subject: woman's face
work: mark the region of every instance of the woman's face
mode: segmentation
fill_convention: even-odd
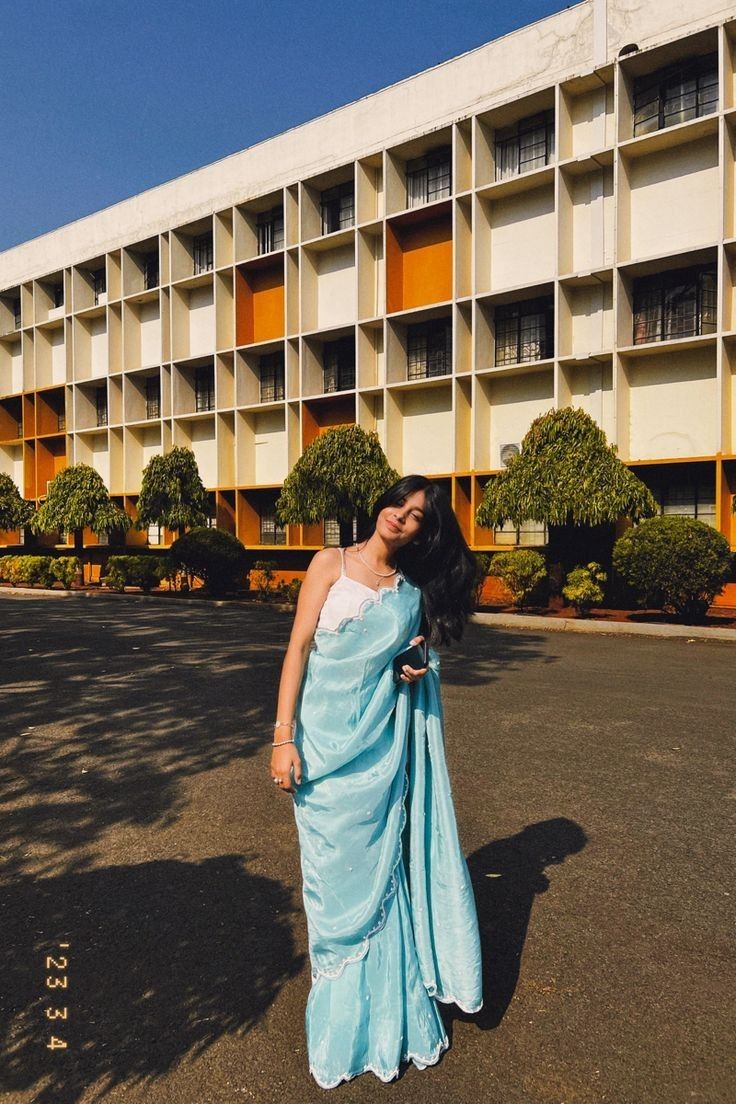
[[[416,538],[422,527],[424,519],[425,497],[425,491],[421,489],[413,492],[396,504],[385,507],[378,515],[376,523],[376,529],[384,539],[395,547],[401,547],[409,543]]]

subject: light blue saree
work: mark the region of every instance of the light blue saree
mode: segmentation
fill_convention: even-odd
[[[297,703],[295,741],[302,760],[302,779],[292,799],[299,838],[312,979],[305,1020],[310,1072],[321,1087],[330,1088],[369,1069],[384,1082],[398,1075],[400,1063],[411,1059],[420,1069],[437,1062],[449,1043],[436,1001],[453,1002],[469,1013],[482,1007],[481,954],[476,906],[467,866],[459,840],[445,756],[438,654],[431,648],[429,673],[413,685],[393,683],[392,660],[420,630],[421,590],[401,575],[395,585],[362,602],[358,615],[344,619],[336,629],[317,628]]]

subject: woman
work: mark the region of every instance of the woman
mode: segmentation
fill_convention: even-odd
[[[401,1062],[411,1060],[420,1069],[437,1062],[449,1043],[436,1001],[457,1003],[467,1013],[482,1007],[481,956],[476,907],[466,861],[460,846],[445,757],[438,654],[430,646],[428,667],[404,666],[399,683],[394,679],[393,658],[426,634],[429,645],[459,639],[473,606],[477,569],[443,488],[421,475],[406,476],[383,494],[374,507],[367,538],[348,549],[324,548],[314,556],[305,575],[281,674],[271,767],[274,783],[292,795],[299,838],[312,979],[305,1019],[310,1072],[321,1087],[330,1088],[369,1069],[384,1082],[397,1076]]]

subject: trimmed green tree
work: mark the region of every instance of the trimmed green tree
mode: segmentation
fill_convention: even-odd
[[[327,518],[335,518],[341,524],[341,536],[351,539],[343,530],[357,517],[359,526],[366,521],[375,502],[386,489],[399,479],[399,474],[390,466],[375,432],[367,432],[355,425],[332,427],[314,440],[304,451],[287,477],[275,507],[278,524],[315,524]]]
[[[144,529],[151,525],[158,525],[182,535],[186,529],[205,525],[208,519],[208,495],[200,475],[195,455],[191,449],[176,445],[168,453],[152,457],[143,471],[141,489],[137,503],[136,529]]]
[[[237,589],[243,585],[247,562],[247,553],[245,547],[239,539],[227,531],[209,527],[195,527],[175,540],[170,549],[170,559],[181,565],[189,573],[202,579],[208,592],[212,594],[222,594]]]
[[[27,524],[34,512],[35,508],[32,502],[24,499],[12,478],[4,473],[0,473],[0,531],[10,531],[18,529]]]
[[[131,526],[131,520],[124,510],[112,501],[108,490],[100,474],[92,467],[84,463],[77,463],[61,470],[50,483],[46,499],[30,518],[29,527],[36,533],[73,531],[75,552],[83,552],[83,529],[88,528],[98,535],[107,535],[116,530],[125,531]]]
[[[615,569],[636,593],[641,605],[672,612],[684,621],[702,618],[713,600],[728,580],[734,562],[727,539],[712,527],[693,518],[677,516],[661,516],[646,520],[618,539],[613,550],[613,561]]]
[[[530,549],[518,549],[493,555],[488,573],[499,578],[510,593],[514,604],[522,611],[526,602],[533,592],[548,575],[544,556],[537,551]]]
[[[618,458],[615,445],[609,445],[604,432],[586,412],[578,408],[566,407],[548,412],[534,420],[522,442],[520,455],[511,460],[507,470],[489,480],[476,514],[477,525],[489,528],[501,527],[507,520],[519,527],[528,519],[547,524],[549,536],[548,559],[566,569],[591,559],[591,551],[598,552],[602,558],[608,559],[613,541],[613,526],[620,518],[629,517],[635,520],[653,515],[658,507],[650,491]]]
[[[607,576],[598,563],[593,561],[585,565],[580,565],[568,573],[565,585],[562,589],[562,593],[566,600],[573,606],[580,617],[587,617],[594,606],[599,606],[604,600],[604,591],[600,583],[606,582]]]

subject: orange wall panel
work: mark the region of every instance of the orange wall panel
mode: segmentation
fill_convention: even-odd
[[[236,344],[241,345],[276,339],[285,336],[285,306],[283,266],[279,265],[265,268],[258,268],[244,272],[236,270],[235,296],[236,300]]]
[[[387,309],[389,313],[447,300],[452,297],[452,236],[451,217],[443,214],[441,217],[406,225],[387,226]]]
[[[413,228],[403,234],[403,310],[452,298],[452,250],[451,227],[449,220],[443,219]]]

